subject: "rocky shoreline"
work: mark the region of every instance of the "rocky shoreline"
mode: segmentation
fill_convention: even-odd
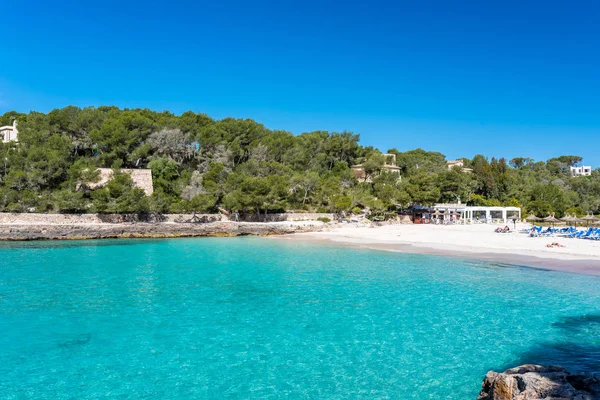
[[[482,385],[482,389],[477,400],[535,400],[539,399],[556,400],[587,400],[600,399],[600,376],[590,373],[572,374],[561,367],[553,366],[544,366],[532,364],[527,364],[509,369],[501,373],[492,371],[488,372]]]
[[[217,222],[205,223],[151,223],[136,222],[132,223],[69,224],[0,224],[0,241],[60,240],[100,239],[119,238],[161,238],[194,237],[266,236],[318,231],[323,229],[323,224],[316,222],[312,224],[276,223]]]

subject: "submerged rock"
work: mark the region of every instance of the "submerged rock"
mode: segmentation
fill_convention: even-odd
[[[58,347],[64,348],[68,348],[77,346],[81,346],[86,344],[90,342],[91,338],[91,334],[80,334],[68,340],[62,341],[58,343]]]
[[[600,376],[588,373],[580,374],[571,374],[562,367],[528,364],[509,369],[501,373],[492,371],[488,372],[482,385],[482,389],[477,400],[535,400],[539,399],[554,400],[572,399],[577,400],[587,400],[600,399]]]

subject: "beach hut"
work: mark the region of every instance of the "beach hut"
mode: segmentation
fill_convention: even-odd
[[[415,224],[421,224],[428,223],[431,215],[433,212],[433,208],[417,205],[413,205],[408,208],[400,211],[399,214],[405,216],[409,216],[410,220]]]

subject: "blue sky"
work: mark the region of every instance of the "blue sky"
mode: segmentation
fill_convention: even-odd
[[[0,111],[45,111],[68,105],[117,105],[123,107],[142,107],[179,113],[191,109],[219,118],[228,116],[252,118],[273,129],[284,129],[297,133],[320,129],[334,131],[346,130],[361,133],[361,143],[385,150],[392,147],[404,150],[420,147],[445,153],[448,158],[471,157],[479,152],[488,156],[524,156],[542,160],[564,154],[577,154],[596,168],[600,163],[600,2],[590,1],[367,1],[355,2],[301,1],[141,2],[26,1],[14,0],[3,3],[3,29],[0,38]]]

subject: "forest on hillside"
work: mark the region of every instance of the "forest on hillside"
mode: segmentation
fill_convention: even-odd
[[[3,163],[0,167],[0,212],[115,213],[151,213],[216,212],[218,208],[249,213],[263,213],[287,210],[305,210],[323,212],[359,212],[367,208],[372,216],[384,216],[411,204],[428,205],[438,202],[456,202],[458,198],[471,205],[513,205],[543,217],[554,212],[558,218],[568,213],[581,214],[600,211],[600,170],[595,169],[590,177],[572,177],[568,168],[582,161],[578,156],[560,156],[542,162],[525,157],[508,160],[480,155],[462,161],[473,173],[462,172],[460,168],[447,169],[445,155],[420,149],[401,151],[392,148],[386,152],[395,154],[400,176],[383,168],[386,159],[377,148],[360,146],[358,133],[317,131],[295,135],[286,131],[269,129],[254,120],[227,118],[218,121],[204,114],[188,111],[179,116],[169,112],[157,112],[146,109],[121,109],[111,106],[81,108],[70,106],[47,113],[31,112],[27,114],[8,112],[0,117],[0,126],[18,121],[19,143],[0,144]],[[118,173],[119,168],[148,168],[152,170],[155,192],[150,197],[134,186],[128,174]],[[115,168],[112,180],[101,189],[91,190],[90,185],[99,179],[97,167]],[[353,176],[350,165],[362,163],[369,182],[359,181]]]

